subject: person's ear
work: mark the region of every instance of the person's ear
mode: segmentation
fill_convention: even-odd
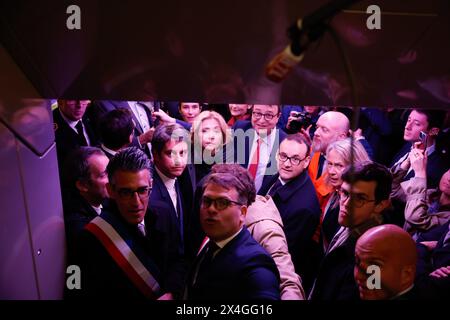
[[[400,274],[401,279],[401,283],[402,285],[405,289],[414,283],[414,281],[416,274],[416,266],[414,265],[407,265],[402,268],[401,275]]]
[[[106,182],[106,188],[109,195],[109,197],[114,199],[113,194],[113,189],[111,184],[110,183],[109,181],[107,184]]]
[[[82,180],[77,180],[75,184],[76,187],[80,193],[87,192],[88,192],[87,182],[81,181]]]
[[[390,206],[391,202],[390,199],[386,199],[381,201],[377,204],[375,204],[375,212],[379,213],[381,212]]]
[[[304,169],[307,169],[309,165],[311,158],[309,155],[308,157],[306,157],[303,163]]]
[[[241,206],[241,215],[240,219],[243,223],[245,220],[246,216],[248,209],[249,208],[245,205]]]

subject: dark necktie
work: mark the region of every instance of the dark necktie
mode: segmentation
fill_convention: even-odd
[[[325,161],[325,157],[321,154],[319,159],[318,170],[316,179],[319,179],[321,177],[324,163]]]
[[[179,249],[183,255],[184,253],[184,220],[183,222],[184,216],[181,196],[181,193],[178,180],[175,183],[175,188],[177,196],[177,205],[176,207],[178,219],[178,224],[180,232],[180,244]]]
[[[79,140],[81,146],[88,146],[87,140],[86,139],[84,135],[83,129],[83,125],[81,120],[79,120],[75,127],[77,131]]]
[[[208,270],[214,258],[214,253],[216,253],[220,248],[216,243],[211,240],[207,243],[207,248],[205,253],[204,254],[203,258],[200,258],[194,276],[192,284],[194,285],[196,284],[198,279],[202,277]]]
[[[269,194],[272,198],[276,192],[283,186],[280,180],[278,178],[277,181],[273,184],[271,188],[269,189],[268,194],[268,196]]]

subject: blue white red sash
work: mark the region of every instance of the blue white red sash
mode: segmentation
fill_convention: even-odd
[[[142,293],[148,298],[155,299],[161,295],[161,288],[156,280],[132,249],[117,231],[110,223],[100,216],[93,219],[85,228],[97,237],[120,268],[124,271],[127,276]]]

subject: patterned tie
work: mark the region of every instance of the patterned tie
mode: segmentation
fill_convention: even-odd
[[[83,129],[83,125],[81,120],[79,120],[75,127],[77,131],[79,139],[81,146],[88,146],[88,144],[86,139],[84,135]]]
[[[250,174],[254,179],[256,178],[257,170],[259,162],[260,146],[261,139],[259,138],[257,138],[257,144],[256,149],[254,153],[251,161],[249,165],[248,170]]]

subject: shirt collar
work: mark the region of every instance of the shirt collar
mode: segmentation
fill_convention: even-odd
[[[241,227],[238,232],[237,232],[228,238],[220,241],[215,243],[218,245],[217,246],[221,249],[228,243],[232,240],[240,233],[243,228],[244,227]],[[212,241],[211,239],[210,241]]]
[[[165,175],[155,166],[155,170],[156,170],[158,174],[161,178],[165,186],[169,188],[174,188],[176,180],[176,178],[170,178]]]
[[[111,149],[110,149],[103,144],[101,144],[101,147],[106,151],[114,156],[117,154],[117,151],[115,151]]]
[[[59,111],[61,116],[64,120],[70,127],[76,131],[77,131],[76,126],[79,121],[81,121],[81,119],[76,121],[73,121],[67,118],[59,108]]]

